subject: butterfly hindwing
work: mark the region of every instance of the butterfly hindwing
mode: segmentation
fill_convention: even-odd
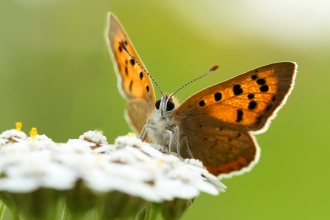
[[[140,134],[144,126],[147,122],[148,116],[148,114],[150,110],[146,102],[142,99],[130,99],[128,101],[125,113],[126,120],[130,122],[130,125],[132,129],[133,130],[138,134]]]
[[[224,176],[230,177],[231,175],[240,174],[251,169],[258,161],[260,153],[260,149],[253,137],[249,132],[241,131],[231,128],[226,123],[216,122],[210,116],[202,116],[195,118],[191,117],[183,122],[180,127],[182,133],[181,135],[187,139],[180,142],[182,148],[181,153],[184,158],[189,157],[189,155],[186,150],[188,146],[193,157],[202,161],[204,166],[214,175],[223,177]]]

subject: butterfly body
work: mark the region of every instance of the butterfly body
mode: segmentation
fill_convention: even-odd
[[[141,131],[140,137],[143,141],[148,136],[150,142],[161,145],[166,147],[170,150],[177,151],[177,146],[178,130],[178,126],[175,121],[173,113],[175,110],[175,104],[172,100],[168,99],[168,95],[163,95],[159,101],[158,101],[154,111],[150,115],[146,124],[143,128],[142,133]]]
[[[152,79],[144,66],[127,34],[117,19],[113,14],[109,14],[107,36],[109,51],[113,61],[118,80],[118,87],[122,95],[127,99],[126,118],[133,128],[140,134],[140,138],[163,146],[171,151],[175,151],[184,158],[195,158],[201,160],[206,168],[215,175],[222,177],[228,177],[248,171],[259,161],[260,149],[253,134],[262,132],[267,129],[271,119],[275,117],[277,112],[285,102],[293,87],[297,66],[294,62],[282,62],[270,64],[251,70],[226,81],[215,84],[196,93],[180,104],[174,100],[173,95],[163,94],[157,102],[153,88]],[[219,67],[215,66],[209,71],[213,71]]]

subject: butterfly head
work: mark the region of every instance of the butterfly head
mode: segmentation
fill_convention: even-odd
[[[175,98],[174,99],[174,94],[175,94],[183,88],[193,82],[213,72],[220,67],[218,66],[220,65],[214,65],[209,71],[198,77],[192,80],[180,87],[173,93],[171,95],[165,94],[164,94],[159,86],[156,82],[150,75],[151,74],[147,73],[150,77],[153,82],[155,82],[156,85],[159,89],[162,95],[161,99],[157,100],[155,104],[155,106],[161,117],[166,117],[170,115],[175,109],[178,104]]]
[[[168,94],[163,94],[165,95],[162,95],[161,99],[157,100],[155,104],[155,106],[157,110],[161,115],[163,117],[165,117],[169,115],[173,112],[177,104],[175,99],[174,101],[174,97],[170,96],[166,95]]]

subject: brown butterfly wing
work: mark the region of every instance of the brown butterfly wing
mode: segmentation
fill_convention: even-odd
[[[213,118],[206,116],[199,117],[192,117],[184,121],[180,127],[183,132],[182,136],[187,136],[188,145],[193,156],[193,157],[202,161],[204,166],[214,175],[224,177],[230,177],[231,175],[240,174],[251,169],[258,161],[260,149],[253,137],[249,132],[241,131],[228,127],[229,126],[216,120],[215,122]],[[189,155],[185,150],[186,143],[183,140],[181,143],[182,149],[180,153],[185,158],[189,157]]]
[[[285,101],[293,86],[296,70],[296,64],[291,62],[283,62],[268,65],[255,69],[226,81],[207,88],[193,95],[178,107],[174,114],[177,124],[179,125],[184,136],[187,136],[189,145],[193,155],[196,159],[201,159],[206,167],[215,174],[220,174],[247,169],[251,167],[253,161],[257,160],[258,146],[248,131],[260,132],[266,130],[267,126],[272,118]],[[252,154],[249,157],[247,153],[248,151]]]
[[[128,99],[127,110],[128,121],[133,125],[139,133],[145,124],[148,113],[154,108],[155,98],[155,94],[152,82],[150,78],[143,69],[146,69],[143,64],[126,32],[114,14],[108,13],[108,22],[106,36],[109,48],[109,52],[113,61],[118,81],[118,88],[124,98]],[[130,54],[135,58],[135,60],[127,54],[119,44],[121,41],[125,46]],[[137,111],[136,113],[130,112],[135,109],[143,109],[143,111]],[[140,66],[136,63],[140,63]]]
[[[132,129],[138,134],[140,134],[144,126],[147,122],[148,116],[148,114],[150,111],[149,107],[146,101],[142,99],[130,99],[127,104],[127,107],[125,113],[125,117],[128,122],[130,122],[131,129]]]

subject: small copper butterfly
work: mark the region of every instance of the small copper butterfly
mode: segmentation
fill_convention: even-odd
[[[275,117],[276,113],[285,102],[293,87],[297,66],[294,62],[282,62],[270,64],[251,70],[226,81],[215,84],[196,93],[179,105],[173,96],[177,91],[171,94],[164,94],[160,88],[147,71],[142,61],[138,55],[130,39],[115,15],[109,13],[106,36],[118,81],[119,92],[127,99],[126,117],[128,121],[139,134],[141,139],[167,147],[171,150],[176,152],[184,158],[193,158],[201,160],[206,168],[212,173],[220,177],[229,177],[236,174],[240,174],[251,169],[259,161],[260,149],[252,134],[263,132],[267,129],[271,119]],[[156,83],[162,94],[161,98],[157,101],[152,81]],[[214,66],[206,75],[219,67]]]

